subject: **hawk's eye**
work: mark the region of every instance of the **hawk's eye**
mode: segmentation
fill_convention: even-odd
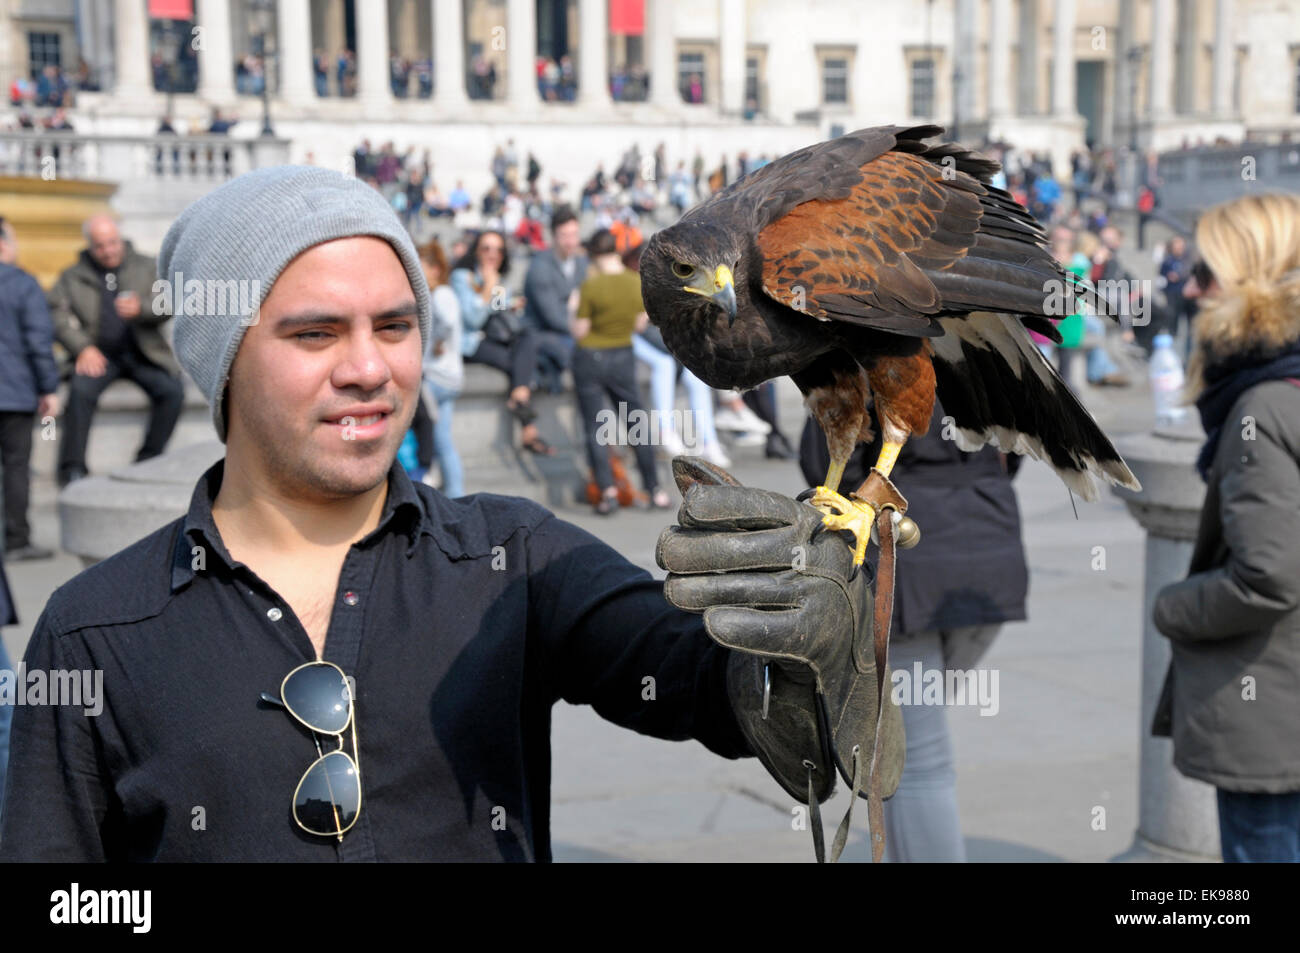
[[[682,262],[674,261],[672,265],[672,272],[678,277],[683,279],[688,278],[695,272],[695,266]]]

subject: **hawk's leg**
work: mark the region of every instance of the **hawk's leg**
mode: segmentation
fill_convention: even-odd
[[[854,362],[848,361],[825,369],[830,380],[809,389],[806,404],[824,430],[830,455],[830,463],[824,484],[815,488],[808,502],[823,512],[823,526],[833,530],[849,530],[855,537],[854,565],[860,565],[864,560],[875,515],[874,509],[864,501],[851,499],[837,492],[845,467],[858,443],[871,441],[873,437],[867,407],[871,394],[866,371]]]
[[[883,357],[876,360],[869,372],[858,367],[847,373],[836,367],[833,384],[811,391],[807,403],[826,433],[831,460],[824,486],[817,487],[808,502],[824,512],[823,525],[832,530],[849,530],[855,537],[854,566],[863,563],[877,509],[855,493],[847,498],[837,491],[847,461],[858,443],[873,440],[867,404],[874,393],[876,413],[881,424],[883,444],[874,468],[887,478],[893,470],[903,444],[912,433],[926,433],[933,410],[935,382],[928,341],[915,354],[903,357]]]

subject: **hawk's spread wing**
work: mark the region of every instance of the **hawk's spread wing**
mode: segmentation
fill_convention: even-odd
[[[750,189],[757,220],[756,242],[763,258],[762,289],[768,296],[792,309],[825,320],[835,320],[925,336],[942,333],[931,315],[978,310],[1022,314],[1033,328],[1056,337],[1048,322],[1032,317],[1043,314],[1046,282],[1062,280],[1060,269],[1045,247],[1045,236],[1033,218],[1006,193],[982,182],[997,166],[951,144],[927,146],[918,139],[935,133],[933,126],[904,130],[866,130],[861,140],[850,136],[805,150],[805,155],[766,176],[757,174],[736,184],[736,193]]]

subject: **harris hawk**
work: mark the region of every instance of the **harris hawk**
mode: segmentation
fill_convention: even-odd
[[[748,389],[779,376],[790,375],[827,436],[831,460],[825,483],[810,498],[828,528],[850,530],[856,538],[855,564],[863,562],[875,512],[865,501],[836,493],[845,465],[858,443],[872,440],[868,403],[874,401],[884,444],[875,467],[886,479],[907,436],[928,432],[936,393],[954,422],[957,446],[974,452],[986,444],[1043,460],[1086,500],[1098,499],[1092,474],[1136,490],[1140,485],[1096,422],[1035,345],[1026,329],[1062,341],[1050,319],[1072,312],[1078,290],[1050,253],[1042,227],[1007,192],[989,184],[999,165],[954,143],[926,144],[944,130],[939,126],[866,128],[786,154],[716,193],[650,239],[640,262],[644,306],[674,356],[712,387]]]

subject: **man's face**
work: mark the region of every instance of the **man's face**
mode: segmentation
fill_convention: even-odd
[[[1099,236],[1104,245],[1113,250],[1117,250],[1122,243],[1122,236],[1118,229],[1109,226],[1102,229]]]
[[[562,258],[569,258],[576,254],[580,246],[580,227],[577,220],[570,220],[554,229],[554,237],[556,249]]]
[[[322,501],[345,498],[371,490],[384,480],[414,414],[421,373],[422,348],[415,297],[402,262],[387,241],[373,237],[352,237],[316,245],[294,259],[276,280],[261,307],[258,322],[247,329],[230,372],[228,414],[228,456],[297,497]]]
[[[124,257],[124,243],[115,222],[105,219],[92,221],[87,232],[88,247],[91,257],[104,269],[115,269],[121,265]]]
[[[1184,240],[1180,237],[1176,236],[1170,239],[1169,246],[1169,253],[1174,257],[1182,257],[1187,249]]]

